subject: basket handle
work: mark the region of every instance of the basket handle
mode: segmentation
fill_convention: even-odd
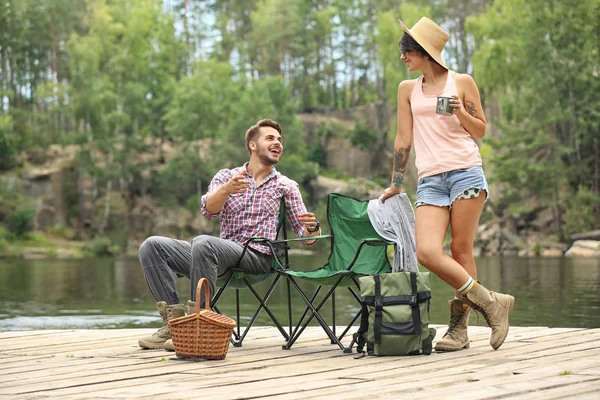
[[[205,278],[201,278],[198,282],[196,290],[196,314],[200,313],[201,290],[203,286],[205,291],[205,300],[204,309],[209,311],[210,307],[210,289],[208,280]]]

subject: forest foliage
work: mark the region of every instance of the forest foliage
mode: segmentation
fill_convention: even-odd
[[[43,153],[52,144],[77,146],[79,183],[92,179],[95,197],[103,200],[100,231],[109,218],[111,193],[119,193],[130,209],[140,197],[150,194],[169,202],[193,205],[200,188],[205,188],[216,169],[240,164],[248,158],[243,146],[243,132],[255,121],[266,116],[277,120],[284,128],[286,154],[278,168],[304,185],[309,183],[322,169],[323,145],[317,140],[309,140],[296,116],[297,112],[320,113],[383,102],[394,108],[398,82],[412,77],[399,59],[398,41],[402,34],[398,17],[411,27],[423,14],[435,20],[452,35],[443,54],[450,68],[476,77],[491,124],[500,133],[486,143],[492,147],[485,159],[492,181],[501,185],[500,197],[494,200],[497,212],[518,212],[534,205],[553,208],[558,235],[599,228],[600,214],[600,1],[591,0],[456,0],[447,1],[359,0],[72,0],[7,0],[0,2],[0,169],[3,173],[18,172],[25,154]],[[0,218],[19,232],[30,225],[20,220],[31,214],[31,207],[0,190]],[[178,143],[183,150],[155,175],[144,172],[162,160],[137,157],[165,141]],[[352,140],[359,147],[369,147],[369,126],[360,122]],[[211,150],[201,155],[202,143],[211,142]],[[74,216],[83,221],[83,209]]]

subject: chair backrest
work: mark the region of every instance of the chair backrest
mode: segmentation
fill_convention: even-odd
[[[286,217],[286,210],[285,199],[286,198],[282,197],[280,203],[279,217],[277,229],[276,240],[284,240],[288,238],[287,231],[287,227],[288,223]],[[278,255],[279,259],[286,267],[289,266],[289,260],[288,247],[289,246],[285,245],[281,247]],[[274,259],[273,264],[274,268],[278,268]]]
[[[331,251],[327,268],[331,270],[339,271],[344,270],[351,264],[363,239],[383,239],[377,234],[370,221],[367,210],[368,201],[363,201],[344,195],[333,193],[328,196],[327,216],[332,236]],[[390,272],[391,267],[387,254],[387,245],[377,246],[364,245],[352,269],[353,272],[368,275]]]

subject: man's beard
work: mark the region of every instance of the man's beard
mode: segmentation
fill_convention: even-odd
[[[280,160],[275,159],[275,160],[270,157],[270,152],[267,148],[265,151],[261,150],[258,152],[258,156],[261,163],[268,166],[272,166],[276,164]]]

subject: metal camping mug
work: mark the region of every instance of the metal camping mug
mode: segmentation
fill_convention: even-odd
[[[452,97],[437,97],[436,113],[444,115],[449,115],[447,116],[453,115],[454,111],[454,109],[451,105],[451,103]]]

